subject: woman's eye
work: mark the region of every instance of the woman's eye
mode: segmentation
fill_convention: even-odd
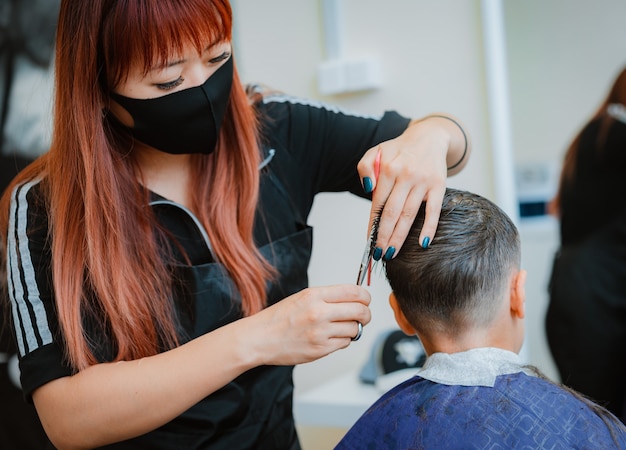
[[[167,90],[171,90],[179,86],[183,83],[184,79],[184,78],[180,77],[179,78],[173,81],[165,83],[157,83],[156,86],[159,89],[167,91]]]
[[[229,52],[225,52],[220,55],[216,57],[209,60],[209,63],[218,63],[227,60],[231,55],[231,53]]]

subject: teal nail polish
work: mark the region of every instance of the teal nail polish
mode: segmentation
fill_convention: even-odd
[[[422,242],[422,248],[426,249],[429,245],[430,241],[430,238],[425,236]]]
[[[381,259],[382,255],[382,248],[376,247],[373,253],[372,257],[375,261],[379,261]]]
[[[396,250],[395,247],[392,246],[388,248],[383,258],[386,261],[391,260]]]
[[[363,180],[363,186],[364,192],[368,194],[372,192],[373,188],[373,184],[371,179],[368,177],[364,177]]]

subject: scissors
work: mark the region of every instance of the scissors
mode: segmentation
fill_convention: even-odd
[[[373,255],[378,232],[378,223],[381,216],[377,216],[374,221],[370,230],[370,234],[363,253],[360,265],[356,285],[361,286],[365,280],[366,273],[368,277],[367,286],[370,282]]]
[[[370,283],[371,270],[372,264],[372,260],[378,233],[378,227],[380,219],[380,213],[373,220],[366,246],[362,256],[356,283],[359,287],[363,284],[366,274],[368,275],[368,286]],[[375,176],[377,181],[379,173],[381,152],[379,146],[375,164]],[[352,338],[352,341],[356,341],[360,339],[363,329],[362,323],[358,322],[357,321],[358,327],[357,335]]]
[[[370,283],[372,260],[378,233],[378,227],[380,219],[380,213],[373,220],[368,240],[362,256],[356,283],[357,285],[361,286],[365,279],[366,273],[368,276],[368,280],[367,285],[371,284]],[[380,147],[379,147],[374,167],[376,180],[377,181],[380,169],[380,160],[381,156]]]

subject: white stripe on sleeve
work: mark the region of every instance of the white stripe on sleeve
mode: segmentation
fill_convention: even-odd
[[[29,243],[27,234],[28,204],[26,197],[30,189],[40,181],[35,180],[15,188],[10,206],[9,231],[7,241],[7,270],[9,285],[9,294],[12,304],[13,316],[20,354],[23,356],[39,347],[52,342],[52,334],[50,330],[44,305],[41,299],[36,279],[36,275],[29,249]],[[38,336],[42,341],[38,343]]]

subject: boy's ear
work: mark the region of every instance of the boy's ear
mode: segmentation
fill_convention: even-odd
[[[389,296],[389,302],[394,314],[395,319],[400,329],[408,336],[412,336],[416,335],[416,331],[407,319],[401,309],[395,296],[393,292]]]
[[[519,270],[514,276],[511,283],[510,304],[511,314],[522,320],[525,316],[525,283],[527,274],[526,270]]]

